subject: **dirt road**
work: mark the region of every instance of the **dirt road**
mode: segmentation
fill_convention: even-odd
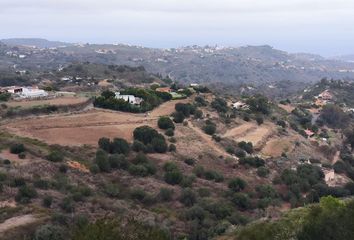
[[[12,229],[23,226],[39,221],[40,219],[33,215],[29,214],[28,215],[24,215],[15,217],[8,219],[2,223],[0,225],[0,237],[1,235],[1,234]]]

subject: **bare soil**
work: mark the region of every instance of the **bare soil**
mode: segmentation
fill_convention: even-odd
[[[55,105],[59,106],[66,105],[72,105],[76,104],[83,103],[88,100],[86,97],[73,97],[70,96],[66,97],[60,97],[51,99],[37,100],[30,100],[16,101],[12,101],[5,103],[10,107],[20,107],[27,108],[35,106],[46,105]]]

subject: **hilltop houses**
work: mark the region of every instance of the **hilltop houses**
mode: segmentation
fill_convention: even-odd
[[[328,90],[328,89],[324,91],[319,94],[319,95],[315,97],[315,104],[318,106],[323,106],[331,102],[333,99],[334,98],[332,93]]]
[[[133,95],[121,95],[120,92],[116,92],[115,94],[115,98],[118,99],[122,99],[127,102],[128,102],[133,105],[140,105],[143,100],[142,98],[136,97]]]

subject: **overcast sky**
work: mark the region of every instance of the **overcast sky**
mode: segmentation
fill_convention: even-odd
[[[106,43],[124,43],[154,47],[175,47],[194,44],[201,45],[220,45],[225,46],[258,45],[268,44],[280,49],[292,52],[308,52],[317,53],[327,56],[346,54],[354,54],[354,0],[0,0],[0,38],[27,37],[38,37],[56,40],[75,42]]]

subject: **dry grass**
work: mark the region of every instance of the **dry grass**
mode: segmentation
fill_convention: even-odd
[[[45,105],[55,105],[59,106],[66,105],[73,105],[83,103],[88,100],[86,97],[60,97],[56,98],[43,100],[32,100],[16,101],[12,101],[5,103],[10,107],[17,107],[28,108],[36,106]]]

